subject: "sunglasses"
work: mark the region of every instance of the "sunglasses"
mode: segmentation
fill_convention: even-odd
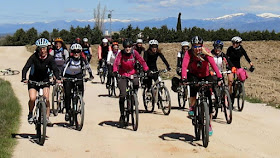
[[[75,54],[81,53],[81,51],[77,50],[79,51],[75,50],[71,52]]]
[[[200,45],[196,45],[198,46],[193,46],[193,48],[201,48],[203,46]]]
[[[158,45],[152,45],[151,48],[158,48]]]

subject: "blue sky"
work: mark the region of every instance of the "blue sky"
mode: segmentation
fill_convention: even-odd
[[[93,19],[93,11],[100,1],[102,7],[106,6],[107,10],[114,10],[112,16],[113,19],[128,20],[144,20],[158,18],[177,17],[178,13],[182,12],[182,19],[195,19],[216,18],[227,14],[242,13],[254,13],[252,14],[269,13],[280,14],[280,0],[100,0],[44,0],[9,0],[4,3],[5,4],[0,6],[0,24],[9,23],[43,22],[58,20],[65,20],[69,21],[78,19],[81,20],[88,20]]]

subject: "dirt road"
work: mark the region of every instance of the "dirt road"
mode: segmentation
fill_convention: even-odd
[[[65,126],[64,115],[60,115],[50,118],[55,125],[47,128],[47,139],[44,146],[40,146],[33,141],[35,132],[34,125],[29,125],[27,121],[28,108],[27,104],[28,100],[27,86],[20,83],[21,75],[13,76],[0,77],[11,81],[13,88],[22,106],[21,122],[19,131],[14,138],[18,140],[18,143],[14,150],[13,157],[17,158],[50,157],[54,158],[99,157],[130,157],[161,157],[211,157],[215,158],[220,157],[244,157],[249,158],[262,157],[280,157],[280,148],[280,111],[260,104],[254,104],[246,103],[243,112],[234,111],[232,124],[228,125],[225,121],[223,115],[219,115],[217,120],[213,122],[214,135],[210,137],[210,142],[208,148],[204,148],[201,141],[193,141],[194,132],[191,120],[187,118],[187,111],[178,110],[177,97],[175,93],[171,92],[173,108],[169,116],[164,116],[158,108],[154,114],[141,113],[138,131],[132,131],[130,126],[128,129],[120,129],[116,127],[119,115],[118,99],[106,97],[107,91],[104,85],[101,85],[97,76],[92,83],[86,83],[85,98],[86,107],[84,128],[80,131],[74,130]],[[12,67],[10,68],[21,70],[30,55],[24,47],[0,47],[0,69]],[[141,97],[142,91],[140,89],[139,94],[140,110],[144,109]],[[166,81],[167,86],[170,88],[170,82]]]

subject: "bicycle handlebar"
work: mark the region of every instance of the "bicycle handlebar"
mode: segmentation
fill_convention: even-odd
[[[39,82],[37,81],[28,80],[28,83],[33,84],[35,84],[37,86],[52,85],[56,84],[54,82],[46,81],[48,82],[40,81]]]
[[[84,78],[80,79],[76,78],[62,78],[62,80],[70,81],[73,82],[82,81],[86,82],[90,80],[89,78]]]

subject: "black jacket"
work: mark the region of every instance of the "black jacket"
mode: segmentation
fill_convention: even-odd
[[[144,52],[144,60],[146,61],[147,65],[149,68],[149,70],[156,71],[158,70],[157,65],[157,58],[160,57],[165,64],[167,68],[171,68],[170,67],[168,63],[163,54],[159,52],[155,53],[151,53],[151,52],[148,48],[148,50]]]
[[[242,48],[241,44],[239,49],[236,49],[231,46],[227,49],[227,53],[226,54],[231,62],[232,62],[233,66],[235,66],[237,68],[241,68],[240,60],[243,55],[244,55],[246,60],[250,63],[251,61],[243,47]]]

